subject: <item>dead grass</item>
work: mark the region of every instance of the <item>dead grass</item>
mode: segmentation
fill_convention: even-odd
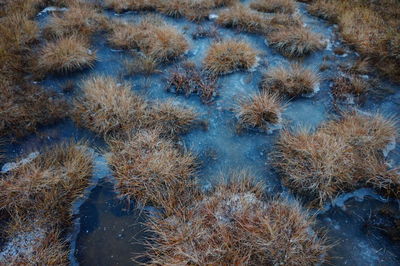
[[[60,13],[62,14],[56,13],[54,14],[44,29],[44,33],[47,37],[54,38],[58,38],[66,36],[75,35],[79,35],[83,36],[88,37],[105,27],[106,19],[101,13],[92,6],[86,5],[76,5],[69,7],[67,11]]]
[[[185,62],[175,68],[169,75],[167,79],[167,91],[171,91],[171,88],[173,88],[176,94],[183,94],[188,97],[190,94],[195,93],[199,95],[203,103],[209,103],[216,97],[217,93],[217,78],[201,70],[192,62]]]
[[[138,49],[146,55],[162,62],[174,59],[184,54],[188,49],[188,43],[184,36],[174,27],[165,24],[160,18],[152,16],[148,16],[137,25],[133,25],[126,22],[114,22],[111,33],[109,37],[109,40],[114,47],[125,49]]]
[[[314,70],[307,68],[302,67],[299,63],[293,63],[287,68],[281,66],[273,68],[266,72],[261,83],[261,89],[274,92],[291,97],[298,97],[307,94],[313,93],[319,85],[320,79],[318,74]]]
[[[155,0],[105,0],[104,3],[106,8],[112,9],[117,12],[120,13],[130,10],[137,11],[150,11],[155,9],[157,1]]]
[[[257,0],[250,3],[250,8],[254,9],[260,12],[277,13],[286,13],[291,14],[295,12],[296,8],[296,2],[293,0]]]
[[[290,26],[286,27],[282,27],[277,30],[270,32],[267,36],[267,38],[269,45],[285,56],[290,57],[302,57],[322,49],[325,48],[326,44],[323,40],[321,36],[311,31],[307,28],[302,26]]]
[[[134,200],[140,204],[140,206],[151,205],[163,208],[166,214],[171,214],[177,208],[186,206],[198,192],[193,179],[196,169],[196,161],[194,156],[189,153],[184,153],[177,148],[171,140],[160,138],[160,132],[156,130],[149,131],[145,130],[139,132],[125,140],[118,140],[114,139],[109,142],[111,148],[112,154],[108,159],[109,163],[112,167],[117,181],[116,188],[122,197],[130,200]]]
[[[67,105],[64,99],[48,91],[41,87],[33,85],[7,86],[7,83],[0,86],[2,92],[0,95],[0,111],[1,115],[0,126],[0,136],[8,136],[12,138],[16,138],[24,136],[29,133],[34,132],[39,125],[49,124],[68,115]]]
[[[124,61],[124,65],[126,72],[127,75],[144,74],[142,75],[149,76],[155,73],[160,73],[159,66],[160,68],[160,62],[156,59],[152,57],[137,53],[137,54],[133,55],[133,58],[128,59]]]
[[[341,193],[348,192],[360,187],[371,186],[385,194],[398,196],[399,177],[395,170],[390,170],[385,163],[382,151],[397,135],[397,129],[394,121],[377,114],[369,116],[353,113],[345,113],[342,118],[324,123],[313,133],[303,129],[293,132],[283,131],[277,145],[277,150],[274,154],[274,163],[280,171],[284,183],[297,194],[302,196],[312,205],[322,206],[328,201],[332,200]]]
[[[400,35],[397,29],[400,24],[400,6],[397,1],[389,0],[379,1],[379,4],[372,1],[364,1],[358,0],[350,2],[342,0],[338,1],[324,0],[316,0],[308,8],[310,13],[328,20],[339,25],[339,29],[345,41],[352,45],[362,55],[371,59],[371,63],[379,70],[381,74],[398,81],[400,76],[399,67],[399,45]]]
[[[4,174],[0,180],[0,200],[0,210],[8,212],[12,218],[7,225],[8,239],[19,252],[15,253],[6,251],[2,252],[0,258],[2,263],[6,262],[14,265],[29,264],[36,262],[63,265],[68,261],[68,248],[61,236],[60,232],[66,232],[67,227],[71,225],[72,217],[70,209],[73,201],[82,195],[84,188],[88,186],[92,170],[92,156],[86,146],[71,143],[56,146],[44,151],[30,161]]]
[[[209,71],[213,74],[218,75],[225,74],[239,70],[247,70],[255,66],[257,62],[258,51],[251,47],[247,42],[238,40],[224,40],[226,41],[215,42],[211,45],[203,62],[204,68]]]
[[[46,43],[38,55],[37,64],[36,66],[39,73],[64,73],[82,69],[88,67],[92,67],[96,59],[96,52],[90,49],[88,41],[76,35],[72,35],[67,37],[61,37],[51,42]]]
[[[265,33],[268,29],[268,21],[262,14],[255,11],[241,4],[238,4],[220,12],[218,17],[216,23],[222,26],[230,28],[235,28],[241,31],[244,31],[252,33]]]
[[[360,97],[365,95],[369,90],[369,86],[367,82],[363,79],[355,75],[349,75],[347,76],[339,76],[334,79],[332,89],[331,87],[333,97],[337,100],[343,100],[341,101],[348,99],[349,96],[353,96],[359,99],[360,101]]]
[[[322,262],[327,248],[324,239],[310,233],[310,228],[313,224],[313,220],[300,208],[299,204],[280,198],[264,201],[263,184],[255,183],[253,178],[245,173],[234,173],[229,176],[229,180],[217,185],[214,190],[197,201],[192,205],[183,209],[177,214],[164,218],[153,217],[149,223],[150,231],[156,235],[149,244],[151,249],[149,255],[152,264],[157,265],[276,265],[280,264],[291,265],[312,265]]]
[[[115,79],[111,77],[101,76],[95,76],[86,80],[82,84],[82,95],[75,100],[74,104],[73,117],[76,122],[80,125],[88,128],[95,132],[103,135],[116,134],[128,132],[136,127],[138,127],[146,115],[147,104],[141,97],[137,95],[131,90],[131,86],[127,83],[120,83]]]
[[[264,91],[255,95],[246,97],[239,100],[238,105],[235,109],[236,116],[238,120],[238,124],[239,128],[259,128],[265,130],[269,129],[270,125],[279,123],[281,119],[281,114],[284,108],[282,101],[278,95],[276,94]]]

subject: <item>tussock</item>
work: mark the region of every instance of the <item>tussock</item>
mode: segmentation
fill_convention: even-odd
[[[311,69],[305,68],[297,63],[293,63],[287,68],[281,66],[273,68],[269,70],[264,74],[263,79],[261,83],[261,89],[274,92],[291,97],[298,97],[307,94],[313,93],[319,85],[320,79],[317,73]]]
[[[286,13],[290,14],[294,13],[296,8],[296,4],[294,0],[257,0],[250,3],[250,8],[254,9],[260,12],[265,12],[272,13],[276,12],[277,13]]]
[[[266,130],[269,129],[270,125],[279,123],[281,118],[281,114],[284,108],[281,100],[277,94],[270,93],[265,91],[258,94],[240,99],[237,106],[234,110],[236,114],[238,120],[238,124],[239,128],[258,128]]]
[[[265,201],[262,184],[255,183],[252,177],[245,173],[232,173],[229,180],[216,186],[213,191],[205,195],[189,207],[183,209],[178,213],[165,218],[159,218],[153,217],[149,223],[150,231],[156,235],[149,244],[151,249],[149,256],[153,265],[182,265],[186,264],[205,265],[225,264],[230,265],[240,264],[251,265],[273,265],[277,264],[300,265],[312,265],[322,262],[327,247],[323,238],[318,238],[317,234],[311,235],[310,231],[313,221],[300,207],[297,203],[278,198]]]
[[[303,196],[310,204],[322,206],[328,201],[332,200],[341,193],[348,192],[360,187],[371,186],[384,194],[398,196],[399,177],[394,170],[390,170],[386,164],[382,153],[386,146],[390,144],[397,135],[397,129],[394,121],[378,114],[370,115],[363,115],[355,113],[345,113],[342,118],[324,123],[313,133],[303,129],[292,132],[286,130],[282,133],[277,145],[277,150],[274,154],[274,163],[281,172],[283,182],[297,194]]]
[[[258,51],[251,47],[247,42],[238,40],[226,40],[224,41],[216,42],[211,45],[203,62],[203,65],[205,69],[216,75],[226,74],[234,71],[244,69],[244,70],[249,69],[255,66],[257,62]]]
[[[171,213],[175,208],[182,207],[189,203],[192,197],[194,198],[197,192],[193,178],[196,168],[195,157],[189,153],[184,153],[177,148],[170,140],[160,138],[160,131],[154,130],[150,131],[147,130],[139,132],[125,140],[110,140],[110,144],[112,155],[108,158],[109,162],[113,169],[117,180],[116,189],[120,192],[122,197],[129,200],[134,199],[142,206],[150,204],[164,209],[166,213]]]
[[[340,76],[336,77],[333,81],[333,84],[331,90],[332,90],[332,94],[336,100],[345,100],[349,97],[347,96],[352,96],[359,97],[364,95],[368,92],[369,88],[369,86],[367,82],[361,78],[354,75],[350,75],[346,76]]]
[[[95,51],[91,50],[88,41],[76,35],[72,35],[67,37],[61,37],[51,42],[46,43],[39,54],[36,67],[40,73],[64,73],[82,69],[88,67],[92,67],[96,59],[96,55]]]

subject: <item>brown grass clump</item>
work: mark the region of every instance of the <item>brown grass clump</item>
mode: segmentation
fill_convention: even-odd
[[[238,4],[230,8],[219,13],[216,23],[222,26],[227,27],[235,28],[239,30],[254,33],[266,33],[268,26],[268,20],[261,14],[251,9],[240,4]]]
[[[0,262],[13,265],[30,264],[36,262],[63,265],[68,261],[68,247],[61,236],[71,224],[72,218],[70,209],[73,201],[82,195],[84,188],[88,186],[92,170],[92,156],[87,147],[77,144],[63,144],[44,151],[37,156],[14,168],[5,173],[0,180],[0,200],[0,210],[9,213],[11,220],[7,221],[6,229],[8,242],[0,254]]]
[[[352,96],[359,97],[364,95],[368,92],[369,88],[368,83],[363,79],[354,75],[349,75],[351,76],[339,76],[334,79],[332,89],[332,94],[336,100],[345,100],[349,97],[347,96]]]
[[[111,140],[110,143],[112,154],[108,159],[114,171],[117,182],[116,188],[121,194],[121,196],[129,200],[136,200],[142,207],[149,204],[163,208],[169,214],[176,208],[186,206],[195,195],[197,193],[193,179],[192,179],[196,169],[195,157],[191,154],[181,152],[170,140],[160,138],[160,134],[157,130],[149,131],[145,130],[139,132],[125,140]]]
[[[150,255],[151,263],[155,265],[276,265],[280,264],[289,265],[312,265],[324,261],[324,255],[327,249],[324,238],[318,238],[317,234],[310,232],[313,221],[300,207],[297,203],[280,198],[264,201],[262,184],[255,184],[251,177],[244,173],[232,174],[231,179],[216,186],[214,190],[179,213],[165,218],[154,217],[149,223],[150,229],[156,236],[150,243]]]
[[[255,1],[250,3],[250,8],[254,9],[260,12],[265,12],[272,13],[276,12],[277,13],[287,13],[291,14],[295,12],[296,6],[296,5],[295,1],[291,0],[257,0]]]
[[[308,28],[301,26],[291,26],[287,27],[283,27],[278,30],[270,32],[267,36],[268,42],[271,46],[276,49],[285,56],[290,57],[302,57],[319,50],[322,50],[326,45],[321,36],[312,32]]]
[[[120,13],[128,10],[139,11],[146,11],[153,10],[156,6],[156,2],[158,1],[152,0],[106,0],[104,1],[106,9],[107,8],[112,9],[117,12]]]
[[[217,85],[217,78],[197,68],[195,64],[191,62],[184,62],[183,64],[178,66],[175,70],[171,72],[167,80],[167,91],[171,91],[171,88],[173,88],[176,94],[184,94],[186,97],[193,93],[197,93],[200,97],[203,103],[210,103],[216,95]]]
[[[314,92],[319,85],[320,79],[317,73],[311,69],[305,68],[299,64],[293,63],[288,68],[282,67],[276,67],[271,69],[265,73],[263,79],[261,83],[261,87],[263,90],[267,90],[291,97],[298,97],[305,94],[309,94]]]
[[[278,168],[282,175],[283,182],[296,193],[303,196],[310,204],[322,206],[328,201],[332,200],[341,193],[350,191],[360,187],[371,186],[388,195],[399,196],[400,177],[395,170],[390,170],[385,163],[382,151],[398,134],[393,120],[385,118],[378,114],[369,116],[353,113],[346,113],[341,119],[324,123],[313,133],[303,130],[295,132],[283,131],[277,145],[277,151],[274,155],[274,163]]]
[[[142,74],[148,76],[152,74],[161,72],[159,69],[159,64],[158,60],[150,56],[148,56],[141,54],[136,54],[132,59],[128,59],[124,61],[124,66],[126,70],[126,74],[131,75],[138,74]]]
[[[281,114],[284,108],[280,99],[278,95],[268,92],[264,91],[256,95],[244,98],[239,101],[238,105],[235,109],[236,116],[238,120],[239,128],[259,128],[267,130],[271,124],[276,124],[280,122],[281,118]]]
[[[172,101],[156,101],[151,107],[148,111],[147,123],[144,127],[148,129],[155,129],[159,130],[162,136],[166,136],[172,138],[179,135],[186,133],[197,124],[202,124],[197,114],[193,108],[187,107],[183,105],[178,104]]]
[[[82,85],[82,95],[76,99],[74,103],[73,118],[77,123],[103,135],[114,133],[128,132],[138,126],[144,118],[146,113],[147,103],[140,97],[131,91],[131,86],[127,83],[119,83],[114,78],[99,76],[95,76],[84,81]]]
[[[370,58],[372,63],[382,74],[391,78],[397,82],[400,76],[399,67],[399,54],[400,32],[397,30],[400,25],[400,4],[396,1],[390,0],[378,1],[380,2],[356,0],[351,2],[343,0],[338,1],[326,0],[316,0],[309,7],[309,12],[339,25],[339,29],[345,41],[351,44],[362,55]]]
[[[87,5],[75,5],[68,8],[68,10],[60,14],[56,13],[52,16],[49,22],[44,29],[45,35],[57,38],[65,36],[76,35],[86,36],[87,37],[100,30],[104,28],[104,24],[106,21],[105,17],[98,12],[94,7]]]
[[[226,74],[238,70],[243,69],[247,70],[255,66],[257,62],[258,51],[251,47],[247,42],[243,41],[229,40],[224,41],[215,42],[211,45],[203,62],[204,68],[216,75]]]
[[[116,22],[113,27],[109,39],[112,45],[119,48],[126,49],[138,49],[146,55],[161,62],[171,60],[184,54],[188,49],[188,43],[184,36],[174,27],[164,24],[164,22],[158,18],[149,16],[137,25],[132,25],[125,22]]]
[[[84,39],[75,35],[71,35],[71,36],[59,38],[53,42],[47,42],[40,52],[37,62],[38,71],[42,73],[56,72],[70,72],[88,67],[92,67],[96,59],[96,53],[90,49],[89,43]]]
[[[0,124],[0,136],[4,136],[7,135],[13,138],[21,137],[36,130],[37,126],[42,125],[49,124],[59,119],[61,119],[67,115],[67,104],[62,98],[50,92],[39,86],[32,85],[10,86],[4,84],[0,86],[2,92],[0,95],[0,111],[1,115]]]

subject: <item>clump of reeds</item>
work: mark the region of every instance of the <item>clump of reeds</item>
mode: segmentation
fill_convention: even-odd
[[[384,160],[383,151],[394,139],[397,135],[397,129],[394,121],[378,114],[372,115],[364,115],[356,113],[345,113],[339,120],[329,121],[323,124],[314,132],[301,129],[296,132],[283,131],[277,145],[277,150],[274,154],[274,163],[281,172],[284,183],[296,193],[312,204],[322,206],[341,193],[350,191],[363,186],[371,186],[388,195],[399,196],[399,176],[395,170],[389,169]]]
[[[261,83],[261,87],[263,90],[267,90],[291,97],[298,97],[305,94],[309,94],[314,92],[319,85],[320,80],[318,74],[314,70],[307,68],[303,67],[297,63],[293,63],[288,67],[279,66],[269,70],[264,74],[263,79]]]
[[[51,92],[46,90],[42,87],[29,84],[23,84],[19,86],[15,85],[9,85],[5,83],[0,86],[2,92],[0,95],[0,111],[1,115],[0,128],[0,136],[21,137],[36,130],[37,126],[42,125],[49,124],[68,115],[68,106],[63,98]]]
[[[193,177],[196,170],[196,161],[194,156],[189,153],[183,153],[171,140],[161,138],[159,130],[150,130],[140,131],[124,140],[115,139],[110,141],[110,145],[112,154],[108,159],[109,163],[112,167],[117,181],[116,188],[122,197],[130,200],[134,200],[142,206],[150,204],[159,207],[163,208],[165,212],[170,214],[176,208],[182,208],[194,198],[197,191]]]
[[[268,20],[261,14],[247,7],[240,4],[238,4],[220,12],[216,21],[216,23],[222,26],[227,27],[235,28],[239,30],[254,33],[265,33],[268,29]]]
[[[82,93],[74,102],[73,118],[81,125],[86,127],[98,133],[105,135],[112,133],[128,132],[136,127],[145,120],[146,115],[147,103],[139,96],[134,93],[131,89],[131,85],[125,82],[120,83],[115,79],[111,77],[101,76],[95,76],[85,80],[82,84]]]
[[[267,38],[269,45],[277,50],[285,56],[290,57],[302,57],[319,50],[322,50],[326,45],[321,36],[311,31],[307,28],[303,26],[290,26],[286,27],[282,27],[267,34]]]
[[[234,108],[238,122],[239,128],[258,128],[266,130],[272,125],[279,123],[281,119],[281,114],[284,108],[281,100],[278,94],[264,91],[255,95],[243,98],[239,100],[238,105],[235,109]]]
[[[203,62],[203,65],[205,69],[216,75],[226,74],[237,70],[244,69],[249,69],[256,66],[257,60],[258,51],[251,47],[247,42],[238,40],[226,40],[224,41],[216,42],[211,45]]]
[[[295,1],[291,0],[257,0],[250,3],[250,8],[254,9],[260,12],[267,12],[272,13],[270,12],[282,13],[286,13],[290,14],[295,12],[296,6],[296,5]]]
[[[337,100],[346,100],[349,96],[360,97],[364,95],[368,92],[369,88],[368,83],[363,79],[354,75],[350,75],[348,76],[340,76],[336,77],[333,81],[333,84],[331,89],[333,97]]]
[[[0,253],[0,263],[28,264],[35,263],[63,264],[68,261],[68,246],[60,233],[65,232],[72,222],[71,203],[80,196],[89,183],[89,179],[92,173],[92,154],[84,144],[70,143],[52,147],[32,157],[24,163],[19,165],[5,173],[0,180],[0,210],[9,213],[10,219],[6,225],[6,240],[11,244],[10,251],[6,248]]]
[[[112,45],[118,48],[127,49],[138,49],[146,55],[161,62],[171,60],[184,54],[188,48],[188,43],[184,36],[174,27],[165,24],[160,18],[152,16],[148,16],[135,26],[125,22],[114,22],[109,39]]]
[[[92,67],[96,59],[96,52],[90,49],[89,42],[85,39],[76,35],[72,35],[70,36],[57,38],[57,40],[46,43],[39,53],[36,66],[39,73],[63,73],[83,69],[83,68]]]
[[[167,90],[170,91],[173,87],[175,94],[184,94],[186,97],[193,93],[197,93],[200,97],[203,103],[210,103],[216,95],[217,85],[217,78],[209,74],[205,71],[198,69],[194,63],[190,62],[184,62],[171,72],[167,79]]]
[[[277,198],[266,201],[263,193],[264,189],[262,184],[256,183],[252,177],[245,173],[233,173],[227,181],[223,181],[211,191],[193,203],[175,214],[164,218],[153,217],[149,223],[150,231],[156,235],[149,243],[150,247],[149,256],[152,264],[167,265],[184,265],[188,264],[201,265],[221,264],[232,265],[238,264],[251,265],[275,265],[279,264],[296,265],[311,265],[323,262],[327,248],[324,237],[319,238],[317,233],[311,233],[313,218],[303,211],[298,203],[281,198]]]
[[[104,28],[106,22],[106,18],[91,5],[75,4],[70,7],[65,11],[60,14],[55,13],[50,20],[44,29],[44,33],[49,37],[53,37],[57,38],[65,36],[75,35],[79,35],[83,36],[88,37],[94,33]]]

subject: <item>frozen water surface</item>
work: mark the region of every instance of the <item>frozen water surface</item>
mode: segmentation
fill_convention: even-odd
[[[121,75],[123,68],[122,61],[129,56],[129,52],[111,49],[102,33],[97,35],[92,44],[99,58],[93,69],[62,76],[52,75],[39,83],[51,90],[63,93],[60,86],[70,80],[78,83],[90,75],[101,74],[121,77],[132,83],[133,89],[150,100],[169,99],[194,107],[208,123],[208,130],[195,130],[182,137],[183,143],[187,149],[198,155],[201,165],[198,175],[199,182],[206,188],[214,181],[217,176],[235,169],[247,169],[260,179],[266,182],[268,193],[273,194],[281,191],[289,192],[281,186],[279,179],[268,163],[268,155],[273,149],[279,130],[264,132],[248,130],[237,132],[235,117],[231,110],[239,96],[256,93],[263,73],[268,67],[290,64],[288,60],[269,47],[262,36],[238,32],[230,29],[218,28],[219,35],[225,38],[244,39],[261,52],[259,56],[259,65],[252,71],[239,71],[220,77],[218,83],[218,97],[209,105],[202,104],[196,94],[186,97],[167,92],[165,88],[165,77],[178,61],[161,67],[163,73],[153,75],[147,78],[140,75],[129,77]],[[131,262],[131,258],[144,251],[145,228],[142,223],[148,210],[138,211],[124,201],[119,201],[117,192],[113,191],[113,179],[112,174],[106,165],[104,156],[96,153],[94,179],[92,186],[87,189],[85,199],[74,204],[75,230],[71,237],[72,243],[71,258],[72,264],[93,265],[125,265]],[[399,213],[399,202],[380,198],[370,190],[362,190],[344,195],[322,211],[316,211],[319,229],[324,229],[335,244],[329,254],[333,265],[399,265],[400,249],[379,231],[371,233],[366,230],[366,222],[378,209],[389,206]],[[327,48],[302,59],[301,64],[318,70],[325,56],[331,58],[328,62],[332,67],[321,73],[322,81],[314,95],[291,100],[283,114],[283,126],[305,126],[313,128],[330,117],[333,111],[329,79],[336,75],[333,71],[337,65],[358,59],[358,54],[342,43],[333,26],[308,14],[303,3],[298,3],[298,11],[307,27],[313,31],[323,35],[327,42]],[[79,128],[67,118],[54,125],[39,129],[38,133],[27,137],[16,143],[6,145],[6,157],[11,161],[23,154],[28,154],[48,144],[70,139],[87,140],[93,148],[106,148],[101,138],[86,130]],[[190,44],[190,49],[181,61],[185,59],[193,60],[200,67],[209,46],[214,40],[210,38],[193,39],[191,35],[199,25],[185,20],[165,17],[166,21],[183,31]],[[371,97],[361,108],[364,112],[377,110],[385,114],[398,114],[400,110],[400,97],[399,86],[386,81],[380,81],[380,89],[390,92],[383,97]],[[119,15],[107,11],[107,15],[114,18],[136,21],[145,13],[127,12]],[[399,163],[399,145],[389,147],[394,150],[388,154],[388,159],[395,165]],[[49,8],[40,13],[37,18],[41,26],[47,24],[49,13],[55,10]],[[334,47],[342,47],[346,49],[346,57],[333,54]],[[213,26],[213,20],[202,22],[202,26]]]

